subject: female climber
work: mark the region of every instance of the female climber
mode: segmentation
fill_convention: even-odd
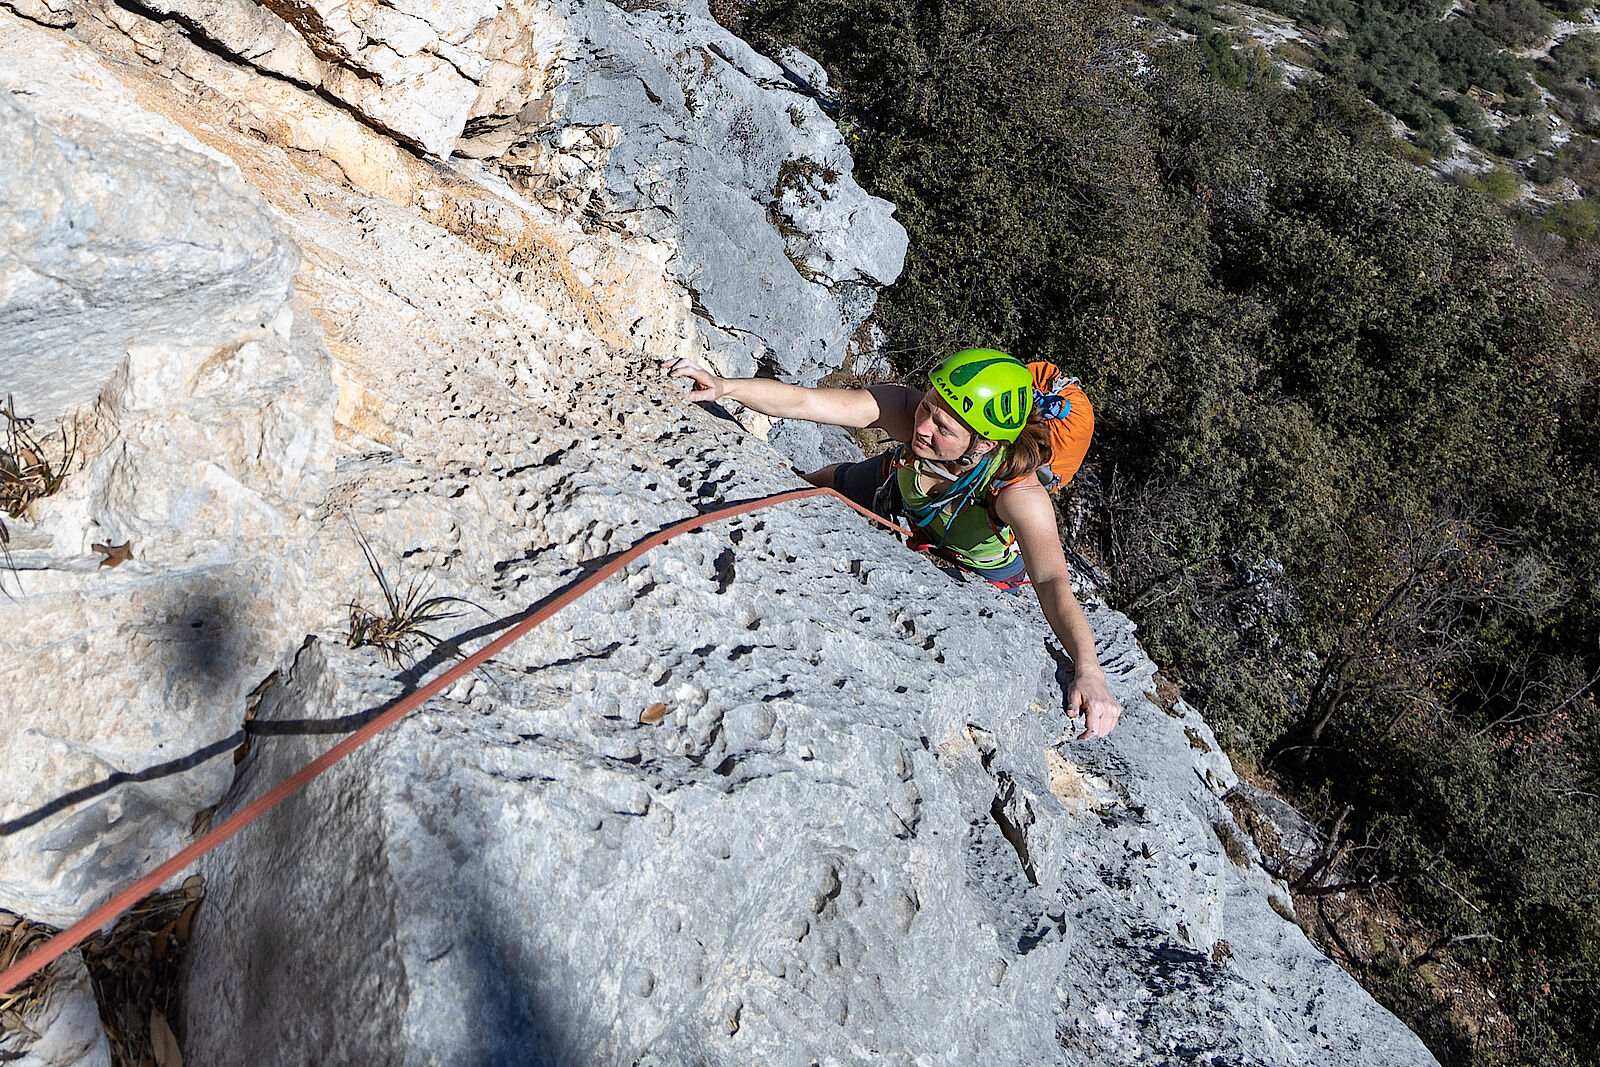
[[[885,454],[856,463],[831,465],[806,477],[812,484],[833,489],[880,514],[904,513],[914,524],[914,543],[1011,593],[1031,582],[1047,620],[1074,662],[1074,676],[1066,697],[1068,714],[1085,716],[1086,726],[1079,739],[1106,736],[1122,713],[1098,662],[1089,623],[1073,592],[1051,498],[1035,473],[1050,462],[1050,436],[1035,396],[1034,374],[1019,361],[993,349],[970,349],[955,353],[932,372],[926,393],[894,384],[861,389],[809,388],[768,379],[720,377],[681,358],[663,362],[668,375],[693,379],[692,402],[732,400],[767,415],[849,427],[881,429],[901,445]]]

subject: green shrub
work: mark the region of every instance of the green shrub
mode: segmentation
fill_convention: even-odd
[[[1265,50],[1255,43],[1237,44],[1226,34],[1214,32],[1205,36],[1200,42],[1208,72],[1221,84],[1230,88],[1239,89],[1277,79],[1277,72]]]
[[[1463,185],[1477,192],[1497,204],[1507,204],[1521,195],[1522,188],[1520,180],[1512,173],[1504,167],[1496,167],[1486,172],[1463,179]]]
[[[1181,9],[1173,13],[1170,19],[1171,25],[1198,38],[1206,38],[1216,31],[1216,23],[1211,14],[1203,10]]]
[[[1319,57],[1314,51],[1297,41],[1290,39],[1285,39],[1273,45],[1271,49],[1272,56],[1279,61],[1314,70],[1319,66]]]
[[[1511,123],[1499,130],[1495,139],[1494,149],[1498,154],[1511,159],[1522,159],[1548,147],[1550,142],[1548,127],[1541,119],[1523,118]]]
[[[1473,18],[1489,35],[1511,48],[1524,48],[1542,43],[1549,37],[1552,25],[1551,15],[1535,0],[1492,0],[1478,4]]]
[[[1540,228],[1546,232],[1560,237],[1569,244],[1594,241],[1600,234],[1600,205],[1591,200],[1578,200],[1560,203],[1549,209],[1540,221]]]
[[[1556,153],[1560,174],[1574,181],[1585,196],[1600,195],[1600,141],[1590,137],[1574,137],[1559,149]]]
[[[1587,32],[1575,34],[1564,40],[1551,49],[1542,66],[1557,78],[1565,80],[1600,80],[1600,33]]]
[[[1580,133],[1600,133],[1600,33],[1581,33],[1564,40],[1540,63],[1539,70],[1545,85],[1555,98],[1554,110]]]
[[[1521,60],[1504,50],[1493,33],[1543,36],[1549,18],[1534,0],[1484,0],[1474,18],[1445,17],[1450,5],[1444,0],[1383,0],[1380,4],[1350,0],[1305,0],[1281,4],[1304,23],[1339,31],[1324,48],[1329,69],[1352,79],[1377,105],[1395,115],[1419,133],[1419,142],[1436,155],[1446,146],[1438,124],[1451,119],[1449,102],[1475,87],[1501,98],[1500,108],[1514,116],[1531,117],[1540,112],[1540,97]],[[1485,122],[1475,114],[1461,124],[1463,137],[1489,150],[1499,151]]]

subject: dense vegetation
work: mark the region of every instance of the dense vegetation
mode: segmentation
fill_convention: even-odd
[[[1551,27],[1551,18],[1535,0],[1501,0],[1483,3],[1475,19],[1444,17],[1451,6],[1449,0],[1386,0],[1382,5],[1343,0],[1273,0],[1277,8],[1316,27],[1341,31],[1328,42],[1329,66],[1355,81],[1379,106],[1401,118],[1432,147],[1442,147],[1440,136],[1445,127],[1455,125],[1472,143],[1503,156],[1520,159],[1549,146],[1548,129],[1534,114],[1540,104],[1537,88],[1519,61],[1504,49],[1543,42]],[[1516,120],[1499,131],[1492,129],[1483,106],[1468,93],[1473,89],[1501,99],[1502,109]]]
[[[1558,199],[1567,193],[1555,181],[1570,178],[1586,196],[1600,196],[1600,94],[1595,87],[1600,36],[1593,27],[1577,33],[1570,24],[1557,35],[1556,20],[1577,18],[1585,0],[1389,0],[1363,4],[1350,0],[1263,0],[1269,7],[1292,18],[1322,46],[1312,50],[1290,41],[1274,46],[1281,58],[1355,83],[1368,98],[1407,123],[1420,150],[1442,158],[1453,155],[1456,136],[1493,155]],[[1137,0],[1149,14],[1201,36],[1208,49],[1249,39],[1230,10],[1211,0],[1177,0],[1173,9],[1156,0]]]
[[[1109,591],[1242,761],[1269,767],[1354,844],[1352,881],[1385,894],[1431,933],[1425,951],[1386,944],[1362,977],[1451,1063],[1600,1063],[1600,1031],[1591,1006],[1600,988],[1600,849],[1600,719],[1594,687],[1600,668],[1600,406],[1592,315],[1576,299],[1593,285],[1551,283],[1521,250],[1502,215],[1480,196],[1413,167],[1352,78],[1286,91],[1266,67],[1200,42],[1152,49],[1141,63],[1120,9],[1062,0],[766,0],[720,13],[757,44],[795,43],[830,67],[862,182],[894,203],[913,240],[905,272],[876,313],[900,369],[912,376],[959,344],[996,344],[1082,373],[1099,404],[1098,443],[1077,483],[1078,536],[1111,576]],[[1475,1038],[1421,964],[1451,958],[1494,986],[1515,1030]]]

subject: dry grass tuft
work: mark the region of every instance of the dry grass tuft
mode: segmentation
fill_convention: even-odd
[[[99,1003],[101,1020],[110,1042],[112,1067],[174,1067],[181,1064],[170,1021],[179,1018],[178,988],[183,959],[204,894],[202,877],[195,875],[186,880],[177,892],[148,896],[120,919],[114,927],[87,940],[82,948]]]
[[[9,532],[3,520],[0,518],[0,591],[10,598],[10,592],[5,589],[5,579],[8,574],[14,577],[18,574],[9,550],[10,540]]]
[[[63,423],[59,430],[59,443],[52,441],[47,445],[36,437],[34,432],[35,420],[16,415],[13,398],[9,394],[0,413],[5,418],[4,439],[0,444],[0,511],[14,518],[23,518],[36,500],[52,495],[60,489],[77,453],[78,437],[75,423]]]
[[[34,431],[35,420],[16,415],[13,397],[9,393],[0,413],[6,421],[0,446],[0,513],[13,518],[21,518],[28,514],[34,502],[59,490],[77,454],[79,440],[76,421],[62,424],[59,430],[60,440],[47,445],[36,437]],[[0,592],[10,598],[11,592],[5,588],[6,578],[17,579],[17,570],[10,553],[10,534],[4,520],[0,518]]]
[[[25,1020],[36,1013],[46,999],[58,973],[52,965],[10,992],[0,996],[0,1034],[21,1033],[30,1044],[41,1036],[28,1027]],[[0,970],[5,970],[26,956],[58,931],[53,928],[10,913],[0,912]]]
[[[430,584],[426,579],[414,578],[403,587],[389,579],[369,543],[357,530],[356,536],[370,571],[377,581],[384,603],[381,610],[374,610],[352,601],[348,606],[350,614],[347,643],[350,648],[373,647],[393,666],[409,666],[419,645],[458,656],[462,653],[453,643],[438,637],[423,627],[463,615],[465,611],[449,606],[455,604],[479,607],[470,601],[455,596],[427,596]]]

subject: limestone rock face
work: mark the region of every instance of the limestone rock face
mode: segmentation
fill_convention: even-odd
[[[140,58],[217,87],[218,71],[197,75],[193,40],[268,74],[336,98],[366,122],[432,154],[484,160],[545,207],[671,247],[670,272],[691,294],[717,366],[736,375],[771,369],[810,384],[843,362],[852,336],[870,314],[878,288],[897,278],[907,242],[889,204],[866,195],[854,181],[845,140],[818,103],[826,79],[796,52],[783,65],[760,55],[712,20],[703,0],[618,5],[605,0],[515,0],[464,4],[253,3],[248,0],[136,0],[159,24],[112,5],[84,23],[88,37],[99,20],[113,24]],[[279,99],[271,125],[294,124],[299,147],[327,152],[330,118],[306,124],[303,106],[283,100],[281,85],[255,88]],[[351,152],[338,145],[328,154],[349,172]],[[382,165],[363,159],[362,171]]]
[[[0,6],[11,10],[24,17],[42,25],[59,28],[72,26],[75,21],[70,0],[2,0]]]
[[[717,365],[734,374],[768,367],[810,383],[842,363],[850,338],[870,312],[877,288],[897,278],[907,241],[888,204],[866,195],[851,179],[851,157],[836,126],[821,111],[815,65],[791,57],[787,67],[760,55],[712,20],[703,0],[631,5],[592,0],[487,0],[466,4],[253,3],[249,0],[135,0],[150,15],[174,17],[209,44],[264,72],[328,93],[373,125],[442,158],[454,154],[490,162],[549,208],[590,214],[627,233],[661,238],[676,249],[671,269],[696,297],[696,310],[709,321]],[[167,63],[173,35],[119,9],[110,16],[147,60]]]
[[[806,89],[820,81],[801,56],[773,65],[713,28],[703,8],[634,3],[387,8],[149,0],[147,19],[127,4],[74,3],[69,34],[0,14],[0,43],[16,127],[74,164],[63,172],[43,150],[18,162],[133,204],[182,172],[181,205],[147,221],[155,250],[170,223],[200,236],[220,213],[235,243],[197,241],[198,288],[173,286],[120,313],[139,329],[101,332],[97,303],[59,300],[63,337],[100,339],[40,383],[79,373],[83,452],[64,489],[9,525],[15,562],[0,620],[0,907],[66,922],[189,840],[194,817],[227,792],[220,815],[238,808],[410,687],[639,538],[703,509],[796,486],[785,457],[728,415],[690,405],[656,365],[670,355],[811,380],[836,363],[904,243],[886,208],[854,189],[841,140]],[[1091,600],[1102,660],[1129,713],[1110,740],[1080,745],[1062,714],[1061,661],[1034,601],[957,583],[836,502],[806,501],[695,533],[655,552],[334,769],[210,858],[183,996],[188,1063],[375,1063],[858,1064],[1091,1063],[1428,1064],[1427,1051],[1273,909],[1277,886],[1247,851],[1223,797],[1237,782],[1197,712],[1147,701],[1153,671],[1123,617]],[[45,227],[50,197],[17,191],[0,220],[26,237],[23,265],[84,248],[66,278],[114,276],[117,229]],[[351,611],[385,611],[382,588],[455,599],[404,648],[349,647]],[[140,138],[166,146],[173,169],[123,164]],[[128,561],[104,568],[92,546],[128,543]]]
[[[713,344],[728,374],[752,374],[760,367],[809,384],[842,363],[850,337],[869,314],[877,288],[898,278],[906,247],[905,231],[890,217],[892,207],[865,194],[851,178],[852,162],[843,138],[806,84],[711,21],[702,1],[682,4],[585,4],[567,17],[578,43],[556,99],[563,121],[581,128],[608,124],[623,131],[605,159],[602,218],[631,232],[664,236],[679,249],[672,268],[696,297],[696,310],[714,327]]]
[[[92,398],[69,432],[80,446],[65,490],[37,504],[31,520],[11,520],[13,565],[0,604],[0,767],[0,899],[36,921],[68,922],[185,842],[198,810],[215,802],[230,779],[226,753],[237,745],[242,699],[308,625],[299,601],[308,513],[331,466],[333,395],[329,358],[310,316],[290,298],[298,251],[233,164],[138,104],[107,68],[74,44],[9,17],[0,22],[0,110],[20,136],[0,139],[0,153],[15,150],[29,180],[6,183],[0,223],[15,239],[6,248],[8,296],[0,333],[0,367],[22,413],[43,416]],[[112,568],[94,545],[125,546],[131,559]]]
[[[253,3],[248,0],[137,0],[138,6],[156,16],[176,16],[206,41],[264,72],[328,92],[375,125],[436,156],[448,156],[472,115],[507,108],[514,113],[543,90],[542,77],[560,40],[560,25],[551,21],[547,5],[517,0],[479,0],[469,3],[348,4],[331,0]],[[159,45],[151,42],[152,58],[159,58]]]
[[[0,172],[9,176],[0,189],[0,379],[22,412],[50,417],[92,400],[132,345],[213,345],[250,323],[258,326],[286,299],[298,255],[240,180],[238,170],[135,103],[98,63],[8,17],[12,26],[0,41]]]
[[[209,41],[264,72],[276,75],[305,86],[320,86],[331,70],[295,28],[266,6],[243,0],[142,0],[138,6],[153,15],[177,17],[200,30]],[[322,24],[320,9],[310,8],[302,16],[316,24]],[[129,21],[121,24],[130,29],[138,23]],[[349,8],[343,12],[348,24]]]

